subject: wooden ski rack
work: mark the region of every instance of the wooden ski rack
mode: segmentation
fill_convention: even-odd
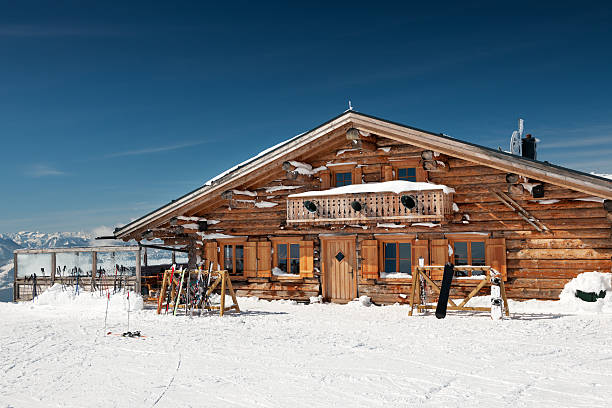
[[[209,274],[214,281],[207,290],[202,300],[194,307],[200,309],[215,310],[219,310],[219,315],[223,316],[225,312],[232,310],[240,312],[240,310],[234,290],[232,285],[230,276],[227,270],[213,271],[209,272],[205,270],[193,270],[189,271],[185,271],[186,274],[197,275],[201,273],[202,279],[207,278]],[[158,299],[157,314],[160,314],[162,309],[166,304],[164,300],[170,290],[170,307],[174,307],[174,299],[177,299],[177,291],[180,285],[180,281],[181,271],[165,270]],[[220,284],[220,305],[210,305],[203,300],[210,296]],[[233,305],[225,307],[225,296],[228,291],[233,301]],[[187,312],[188,305],[184,305]],[[181,293],[186,289],[181,288]],[[178,299],[181,299],[179,294]]]
[[[428,309],[436,309],[437,304],[423,304],[423,300],[421,297],[421,277],[439,296],[440,292],[440,285],[435,282],[430,276],[431,270],[444,270],[444,266],[420,266],[415,268],[417,272],[413,274],[412,285],[412,290],[410,302],[411,308],[409,314],[412,317],[415,306],[419,312]],[[479,282],[473,290],[458,304],[449,297],[447,310],[470,311],[491,311],[491,307],[471,307],[465,306],[471,298],[472,298],[485,286],[491,286],[491,272],[492,268],[489,266],[455,266],[454,271],[484,271],[486,273],[481,280],[473,280]],[[500,290],[506,316],[509,316],[509,310],[503,278],[500,283]]]

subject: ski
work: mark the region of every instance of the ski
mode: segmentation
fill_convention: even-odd
[[[501,278],[498,272],[492,269],[491,272],[491,276],[490,280],[491,284],[491,318],[494,320],[498,320],[502,319],[503,313],[503,302],[501,296]]]
[[[146,339],[148,337],[146,336],[141,335],[140,331],[117,333],[115,333],[110,331],[106,333],[106,335],[111,336],[127,337],[132,338]]]
[[[444,273],[437,305],[435,314],[437,319],[441,319],[445,318],[446,314],[451,285],[454,273],[454,269],[453,264],[447,263],[444,267]]]
[[[181,266],[181,277],[178,289],[177,290],[177,294],[175,302],[173,311],[173,315],[176,315],[178,308],[178,307],[180,300],[181,291],[183,286],[185,274],[185,271],[184,271]]]

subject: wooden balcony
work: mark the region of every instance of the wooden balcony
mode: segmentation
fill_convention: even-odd
[[[422,222],[443,221],[446,215],[452,214],[452,193],[447,193],[441,190],[407,191],[398,194],[391,192],[375,192],[332,195],[313,195],[306,197],[289,197],[287,204],[287,223],[309,223],[313,224],[381,222]]]

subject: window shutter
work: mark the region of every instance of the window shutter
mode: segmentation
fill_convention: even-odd
[[[257,270],[256,277],[271,277],[271,243],[268,241],[264,241],[262,242],[257,242]]]
[[[352,183],[355,184],[362,184],[362,168],[360,167],[356,167],[353,169],[352,176]]]
[[[419,266],[419,258],[422,257],[425,265],[429,265],[429,247],[428,249],[429,241],[420,239],[414,241],[413,250],[413,255],[414,259],[413,263],[412,272],[415,273],[416,271],[415,267]]]
[[[313,271],[313,266],[314,248],[313,241],[300,241],[300,276],[309,278],[314,276]]]
[[[416,168],[416,181],[419,182],[426,182],[427,180],[427,171],[423,168],[422,163],[419,163]]]
[[[490,238],[486,240],[486,246],[485,253],[486,261],[485,259],[486,264],[501,273],[503,280],[506,281],[507,279],[506,254],[506,249],[505,238]]]
[[[257,277],[257,242],[244,242],[244,277]]]
[[[392,166],[388,165],[383,165],[385,166],[382,166],[383,177],[383,181],[392,181],[393,179],[393,170]]]
[[[449,258],[448,239],[435,239],[430,241],[430,260],[431,265],[444,266],[448,262]],[[441,280],[443,275],[443,270],[433,270],[430,277],[434,280]]]
[[[217,265],[219,264],[218,256],[217,243],[215,242],[206,242],[205,247],[205,258],[209,263],[212,262],[213,264],[213,270],[215,270]]]
[[[379,261],[378,256],[378,241],[374,240],[366,240],[361,242],[361,277],[364,279],[378,279],[378,265]]]
[[[330,172],[329,170],[324,170],[319,173],[319,174],[321,181],[321,189],[328,189],[331,187]]]

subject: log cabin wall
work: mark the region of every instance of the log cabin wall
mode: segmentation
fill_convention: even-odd
[[[589,201],[591,197],[569,189],[512,175],[474,162],[441,155],[424,162],[422,149],[379,137],[373,149],[356,149],[349,143],[342,141],[331,148],[306,151],[292,165],[290,161],[272,175],[267,174],[265,184],[255,181],[221,197],[213,210],[208,209],[189,215],[208,220],[205,232],[198,234],[193,225],[181,231],[198,247],[202,258],[210,259],[215,252],[204,250],[206,234],[224,234],[248,242],[266,242],[283,237],[312,243],[312,275],[296,277],[262,275],[232,277],[238,294],[242,296],[255,296],[265,299],[292,299],[303,301],[320,293],[321,248],[319,234],[357,234],[358,294],[370,296],[375,303],[384,304],[409,301],[410,283],[408,279],[382,279],[375,265],[364,265],[364,253],[376,250],[375,242],[386,234],[403,234],[415,244],[420,241],[428,264],[440,264],[453,233],[485,233],[484,239],[500,248],[505,268],[507,296],[516,299],[557,299],[566,282],[580,273],[588,271],[610,272],[612,251],[611,223],[601,201]],[[353,183],[386,181],[397,178],[397,168],[407,164],[416,164],[419,181],[424,180],[454,188],[455,213],[439,226],[408,226],[401,228],[378,227],[376,223],[368,225],[287,225],[287,195],[296,193],[333,187],[335,172],[352,172]],[[538,232],[516,212],[503,203],[492,191],[502,191],[548,228],[550,232]],[[528,190],[535,184],[542,184],[544,194],[536,200]],[[297,162],[309,163],[316,172],[312,175],[298,170]],[[455,295],[461,295],[469,285],[458,280],[454,287]],[[225,239],[212,239],[221,245]],[[221,262],[219,249],[215,262]],[[185,241],[168,240],[168,244]]]

